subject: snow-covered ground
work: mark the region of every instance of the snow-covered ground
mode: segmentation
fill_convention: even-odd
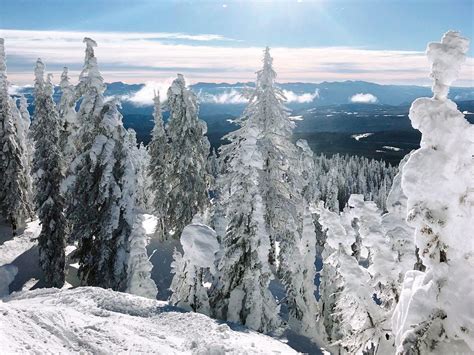
[[[186,354],[297,354],[289,346],[273,338],[249,330],[245,328],[216,321],[206,316],[195,313],[184,313],[164,302],[93,287],[83,287],[70,290],[42,289],[17,293],[0,303],[0,341],[2,353],[55,353],[108,354],[131,353]]]

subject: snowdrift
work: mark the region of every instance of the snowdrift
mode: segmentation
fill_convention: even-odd
[[[179,354],[297,354],[290,347],[274,339],[239,326],[235,326],[213,320],[201,314],[193,313],[186,313],[163,302],[94,287],[83,287],[70,290],[46,289],[16,293],[0,302],[0,341],[2,353],[71,353],[75,352],[101,354],[136,353]]]

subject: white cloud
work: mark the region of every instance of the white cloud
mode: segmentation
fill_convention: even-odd
[[[234,89],[231,89],[219,94],[214,95],[206,93],[207,94],[198,94],[200,101],[205,103],[226,104],[244,104],[249,101],[238,91]]]
[[[283,92],[286,98],[288,103],[294,103],[292,102],[301,103],[309,103],[313,101],[314,99],[319,97],[319,90],[317,90],[313,93],[307,93],[299,94],[299,95],[293,92],[294,91],[283,90]]]
[[[372,94],[368,93],[359,93],[355,95],[353,95],[350,99],[350,101],[354,103],[376,103],[378,100],[378,98]]]
[[[48,67],[52,68],[56,78],[60,78],[60,73],[63,65],[72,66],[71,75],[76,80],[84,55],[84,46],[81,39],[86,35],[98,41],[96,52],[101,70],[106,81],[146,82],[152,80],[160,81],[166,79],[176,72],[181,72],[192,82],[200,81],[215,82],[225,81],[230,82],[254,80],[256,71],[261,64],[262,48],[250,47],[232,47],[234,42],[220,35],[213,34],[153,33],[42,31],[4,30],[0,29],[0,36],[5,38],[10,80],[16,84],[29,84],[33,81],[32,68],[37,57],[41,57]],[[312,82],[343,80],[364,80],[382,83],[401,84],[430,84],[429,73],[430,65],[423,51],[405,51],[371,50],[348,47],[293,48],[273,47],[272,52],[279,82],[297,81]],[[474,58],[468,58],[460,74],[461,80],[455,85],[474,85]],[[216,40],[226,41],[226,46],[214,44]],[[182,41],[196,41],[191,44]],[[15,65],[20,60],[21,66]]]
[[[174,78],[169,78],[166,80],[158,82],[154,81],[150,81],[146,82],[144,87],[132,95],[127,97],[122,97],[123,100],[129,101],[138,106],[149,105],[153,104],[153,99],[156,93],[160,93],[160,101],[163,102],[167,99],[167,91],[171,84]]]

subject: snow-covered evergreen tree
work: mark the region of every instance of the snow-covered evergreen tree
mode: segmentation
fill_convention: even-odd
[[[153,197],[151,203],[153,212],[157,216],[158,220],[156,230],[156,234],[161,238],[165,238],[164,222],[167,203],[167,196],[166,177],[168,165],[167,162],[167,156],[169,152],[168,138],[164,127],[160,97],[159,93],[156,93],[154,99],[154,127],[152,131],[152,138],[149,147],[149,151],[150,159],[148,169],[148,174],[151,180],[150,188],[153,193]]]
[[[209,154],[210,146],[208,139],[204,136],[207,131],[206,123],[198,118],[198,107],[195,94],[186,87],[184,77],[178,74],[168,91],[168,103],[170,114],[167,133],[170,141],[166,155],[167,167],[165,175],[165,193],[166,199],[164,209],[164,234],[178,238],[185,226],[191,222],[195,214],[203,211],[208,205],[208,192],[210,177],[207,171],[207,159]],[[155,157],[153,152],[151,165],[153,166]]]
[[[273,330],[279,326],[278,307],[268,288],[272,274],[269,263],[270,241],[264,218],[265,209],[260,192],[259,182],[262,178],[264,162],[260,147],[257,143],[261,133],[261,128],[256,120],[248,119],[240,120],[241,128],[225,136],[231,143],[221,147],[221,155],[225,165],[224,172],[219,179],[220,192],[224,197],[220,203],[224,205],[225,214],[228,220],[225,234],[222,238],[222,254],[218,267],[219,278],[213,288],[211,306],[214,315],[219,318],[240,323],[258,331],[265,332]]]
[[[76,95],[74,86],[70,83],[70,79],[68,73],[68,68],[64,67],[61,77],[60,87],[61,89],[61,97],[58,106],[58,111],[62,126],[61,129],[61,146],[62,152],[67,163],[71,162],[74,158],[76,153],[76,145],[82,142],[76,142],[76,137],[78,130],[77,114],[75,109],[76,103]]]
[[[141,215],[137,215],[129,241],[130,245],[130,251],[127,264],[127,292],[133,294],[153,299],[156,299],[158,291],[155,283],[151,278],[151,271],[153,266],[148,257],[146,248],[147,244],[147,237],[144,229],[142,225],[143,221],[143,217]]]
[[[130,152],[136,172],[136,183],[135,202],[137,210],[143,213],[152,213],[153,206],[152,205],[154,195],[151,186],[151,179],[148,173],[148,169],[150,165],[150,155],[146,146],[142,143],[137,146],[136,132],[132,129],[128,129],[129,137]]]
[[[474,325],[473,305],[474,263],[473,225],[474,207],[474,166],[472,161],[474,154],[474,127],[447,97],[450,85],[456,79],[469,47],[469,41],[457,32],[450,31],[445,34],[440,43],[429,43],[426,55],[432,63],[431,76],[434,80],[433,98],[419,98],[412,103],[409,115],[413,127],[422,132],[421,147],[410,156],[403,169],[402,186],[407,198],[409,224],[415,228],[415,242],[423,263],[426,267],[426,272],[414,270],[406,273],[399,302],[392,320],[398,354],[443,354],[454,353],[465,354],[474,352],[474,344],[472,332]]]
[[[75,255],[79,260],[79,273],[84,284],[109,288],[124,291],[127,287],[127,270],[130,236],[135,221],[134,196],[135,171],[131,161],[128,140],[128,132],[123,128],[122,119],[115,102],[104,104],[103,92],[105,88],[97,64],[93,49],[96,45],[95,41],[85,37],[86,53],[84,68],[80,76],[78,91],[83,94],[78,116],[80,124],[79,139],[82,143],[75,159],[71,165],[70,174],[65,183],[70,189],[71,201],[68,208],[68,215],[72,223],[72,239],[79,241]]]
[[[17,228],[33,215],[30,203],[28,175],[27,167],[25,166],[26,154],[21,145],[15,125],[11,100],[8,93],[8,83],[6,73],[6,62],[4,44],[4,39],[0,37],[0,148],[0,186],[0,211],[10,224],[15,235]]]
[[[64,200],[60,191],[60,187],[63,180],[63,158],[60,145],[60,135],[62,126],[52,96],[52,88],[51,77],[48,75],[48,81],[44,83],[44,64],[38,59],[35,70],[35,104],[34,123],[32,127],[32,134],[35,144],[33,163],[33,172],[35,179],[35,203],[38,216],[42,227],[38,239],[40,263],[44,273],[46,286],[60,288],[64,285],[65,275],[66,220],[64,214]]]

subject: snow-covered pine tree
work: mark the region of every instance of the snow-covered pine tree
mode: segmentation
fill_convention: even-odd
[[[81,145],[76,158],[71,165],[70,175],[64,185],[69,186],[72,200],[68,207],[68,215],[72,223],[72,239],[78,241],[78,247],[74,255],[79,259],[79,273],[84,284],[103,287],[121,291],[125,291],[127,287],[127,271],[130,237],[135,220],[134,195],[135,171],[131,162],[128,141],[128,132],[124,129],[119,111],[115,102],[104,104],[103,94],[105,87],[99,71],[93,49],[97,44],[91,39],[85,37],[86,53],[84,68],[80,76],[78,91],[83,94],[78,116],[81,123],[79,134]]]
[[[136,172],[136,184],[135,201],[136,209],[142,213],[152,213],[153,206],[152,205],[154,195],[151,186],[151,179],[147,172],[150,165],[150,155],[146,146],[141,142],[138,146],[137,142],[136,133],[133,129],[128,129],[129,137],[130,152]]]
[[[129,239],[125,234],[124,239],[129,245],[128,249],[129,251],[127,262],[127,292],[149,298],[155,299],[158,292],[156,285],[151,278],[151,271],[153,267],[148,257],[146,247],[148,243],[147,236],[143,226],[143,216],[137,212],[143,212],[143,207],[137,197],[139,189],[143,190],[145,181],[141,178],[146,177],[146,173],[142,169],[147,167],[140,158],[136,140],[136,133],[131,129],[127,131],[126,143],[128,152],[122,159],[122,164],[124,167],[124,173],[121,180],[122,200],[121,204],[124,211],[126,211],[124,216],[128,224],[133,226]]]
[[[18,133],[16,129],[11,105],[11,101],[8,92],[8,84],[6,72],[6,62],[4,44],[4,39],[0,37],[0,148],[0,171],[3,171],[0,175],[0,211],[10,224],[14,235],[19,226],[25,222],[28,218],[32,218],[33,214],[30,204],[29,195],[28,174],[24,155],[28,153],[23,151],[18,138]]]
[[[191,222],[195,214],[203,211],[208,205],[208,192],[210,177],[207,171],[207,159],[210,152],[210,144],[206,136],[207,128],[206,123],[198,118],[198,108],[196,96],[193,92],[186,88],[184,77],[179,73],[168,91],[168,103],[170,114],[167,133],[170,141],[167,152],[167,167],[165,175],[165,191],[166,201],[164,217],[164,234],[178,238],[185,226]],[[154,158],[152,155],[152,166]]]
[[[26,99],[23,94],[20,98],[20,104],[17,108],[17,100],[10,97],[10,105],[15,128],[19,145],[23,153],[22,156],[22,163],[26,170],[27,188],[27,194],[29,203],[31,204],[33,195],[32,193],[33,189],[32,179],[31,177],[32,161],[33,145],[30,138],[30,124],[31,122],[29,113],[27,109],[27,104]]]
[[[221,242],[222,254],[218,267],[219,276],[213,288],[211,300],[211,307],[214,315],[219,318],[240,323],[258,331],[265,332],[272,331],[280,325],[278,314],[279,308],[268,288],[272,274],[269,263],[270,241],[264,218],[265,210],[260,192],[259,182],[262,178],[264,161],[258,140],[261,135],[261,126],[253,119],[249,118],[240,120],[241,127],[225,136],[231,143],[221,147],[221,156],[225,166],[218,182],[221,195],[221,203],[228,219],[226,231]]]
[[[156,229],[156,233],[160,239],[164,239],[165,237],[164,222],[167,203],[166,176],[168,167],[167,158],[169,151],[168,138],[164,126],[159,92],[155,93],[154,102],[154,127],[152,131],[152,137],[149,146],[149,151],[150,159],[148,169],[148,174],[151,180],[150,188],[153,193],[153,198],[151,202],[153,212],[158,218]]]
[[[63,158],[60,145],[60,135],[62,126],[52,96],[53,85],[48,74],[48,81],[44,83],[44,65],[38,58],[35,70],[35,105],[34,122],[32,126],[32,134],[35,144],[33,163],[33,172],[35,179],[35,203],[37,214],[42,226],[38,239],[40,265],[44,273],[46,286],[60,288],[64,285],[65,273],[66,220],[64,214],[64,200],[60,191],[60,186],[63,180]]]
[[[268,47],[264,50],[263,67],[257,74],[256,88],[244,113],[245,118],[256,122],[262,133],[258,141],[263,157],[263,174],[259,182],[263,205],[265,210],[264,215],[272,247],[277,241],[280,247],[278,273],[286,289],[290,323],[294,326],[302,320],[304,314],[310,313],[313,308],[311,304],[316,302],[315,298],[309,299],[301,293],[302,287],[294,275],[304,272],[306,265],[300,264],[304,259],[298,246],[301,242],[306,202],[303,196],[308,181],[303,178],[304,166],[299,165],[302,153],[292,141],[292,131],[294,126],[284,105],[285,98],[282,91],[275,85],[276,73],[273,68],[273,61]],[[315,248],[316,241],[307,247]],[[272,249],[270,257],[274,254]]]
[[[415,228],[415,242],[427,272],[414,270],[406,273],[399,302],[392,320],[398,354],[466,354],[474,352],[473,332],[474,326],[473,306],[474,264],[473,222],[474,210],[474,167],[473,163],[474,149],[474,126],[467,121],[454,102],[447,98],[450,85],[457,79],[462,64],[466,59],[470,40],[461,36],[459,32],[449,31],[443,37],[440,43],[429,43],[427,51],[428,59],[432,62],[433,98],[419,98],[413,102],[409,114],[413,127],[422,133],[420,148],[411,155],[403,169],[402,186],[407,198],[409,224]]]
[[[69,164],[74,159],[76,150],[76,137],[78,130],[77,114],[75,109],[76,103],[76,95],[74,86],[70,83],[70,79],[68,75],[68,68],[64,67],[61,77],[60,87],[61,89],[61,97],[58,106],[58,111],[62,126],[61,129],[61,148],[65,161]]]

